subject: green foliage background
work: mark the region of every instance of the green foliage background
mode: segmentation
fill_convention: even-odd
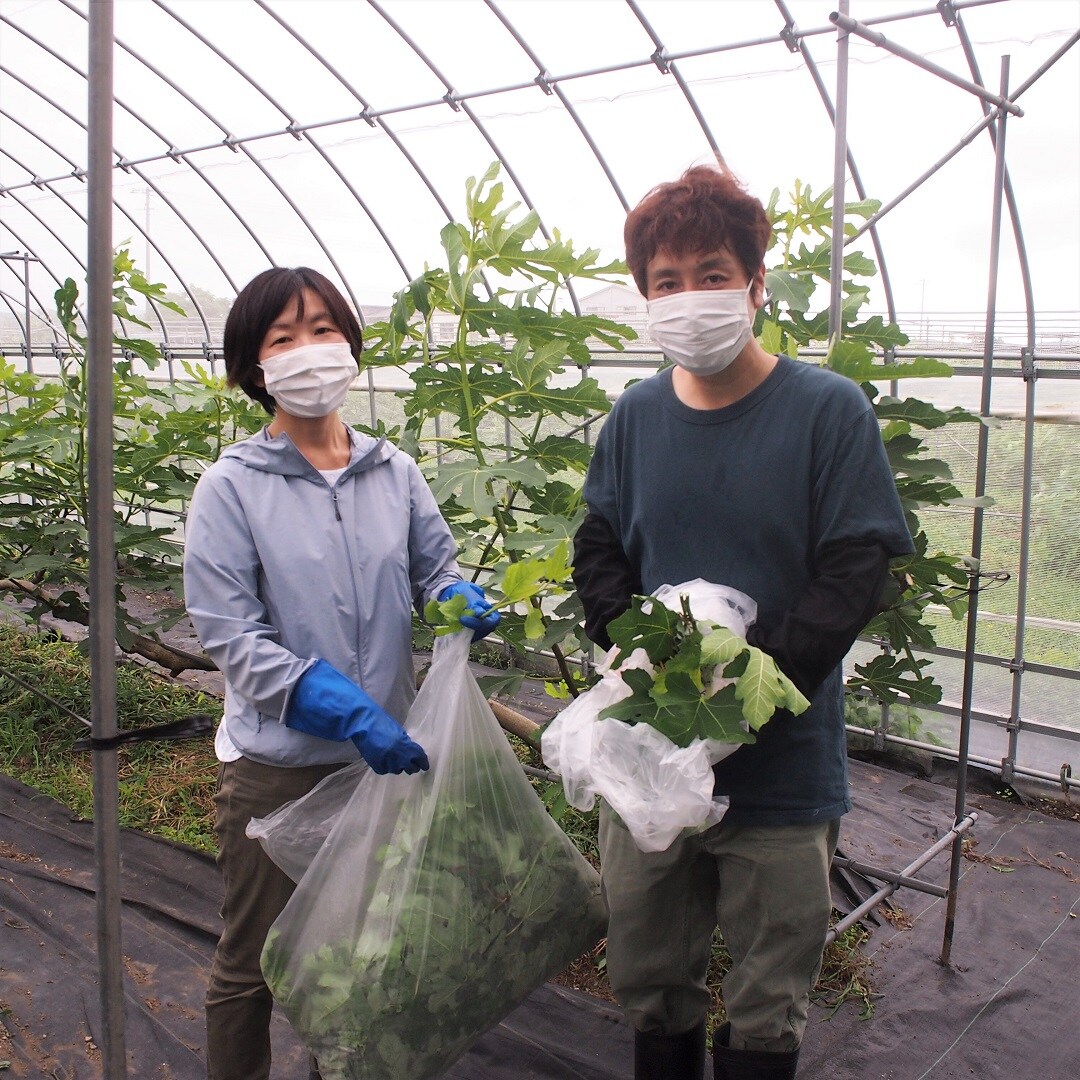
[[[633,329],[594,315],[576,315],[567,303],[572,285],[619,280],[625,268],[554,234],[543,236],[537,216],[508,203],[495,166],[467,184],[466,218],[441,230],[444,267],[430,267],[395,296],[390,317],[367,330],[367,359],[374,366],[397,366],[412,386],[397,402],[383,400],[372,431],[390,436],[419,460],[462,547],[464,563],[505,611],[500,634],[517,662],[486,689],[512,693],[524,678],[526,649],[555,655],[554,693],[575,694],[589,681],[579,602],[569,582],[569,542],[584,512],[580,491],[589,458],[587,432],[603,423],[608,397],[585,369],[596,346],[619,350],[635,337]],[[918,553],[897,563],[890,609],[867,628],[892,650],[858,666],[851,687],[883,700],[933,703],[941,693],[916,648],[957,640],[970,572],[960,555],[970,545],[970,479],[949,464],[965,456],[950,451],[975,439],[977,419],[959,409],[942,410],[892,388],[949,372],[941,361],[919,358],[883,364],[907,340],[898,327],[863,313],[875,267],[863,254],[846,254],[841,331],[829,348],[826,364],[861,383],[878,415]],[[0,525],[0,599],[18,601],[19,615],[34,620],[46,612],[85,621],[87,580],[85,342],[77,330],[78,290],[70,279],[57,293],[57,313],[67,336],[59,378],[39,378],[0,360]],[[148,379],[161,359],[155,345],[126,332],[116,335],[116,505],[118,638],[129,649],[180,617],[178,606],[144,623],[125,602],[130,589],[179,592],[179,516],[201,468],[227,444],[264,424],[262,411],[195,365],[175,384]],[[795,356],[827,336],[827,291],[831,243],[831,195],[796,184],[785,200],[775,191],[767,207],[775,223],[774,244],[767,258],[769,297],[755,328],[765,348]],[[1038,523],[1032,550],[1032,589],[1054,591],[1058,617],[1076,618],[1075,576],[1080,565],[1076,463],[1060,444],[1068,431],[1040,426],[1036,454],[1060,455],[1063,467],[1038,479],[1033,505]],[[123,325],[145,326],[134,310],[137,296],[177,308],[120,250],[115,264],[115,310]],[[1044,661],[1076,664],[1076,636],[1038,628],[1030,638]],[[984,564],[1009,568],[1015,561],[1015,527],[989,530]],[[993,459],[1010,462],[1021,455],[1021,432],[1007,426],[991,433]],[[980,648],[1009,654],[1012,630],[1006,623],[980,625]],[[1014,524],[1018,487],[1008,487],[991,520]],[[877,208],[869,201],[847,205],[847,233]],[[983,609],[1009,614],[1014,589],[989,595]],[[430,612],[435,622],[453,620],[453,612]]]
[[[58,377],[38,377],[0,359],[0,607],[34,622],[47,613],[86,624],[88,620],[86,594],[89,570],[87,340],[79,331],[78,286],[70,277],[56,293],[57,314],[67,345],[57,353]],[[181,545],[176,527],[203,465],[215,459],[225,445],[263,425],[262,409],[226,390],[223,382],[199,367],[184,362],[185,380],[158,382],[139,372],[141,367],[153,372],[161,361],[160,350],[148,340],[117,332],[112,340],[120,358],[114,364],[114,534],[117,557],[116,619],[119,645],[131,651],[137,636],[152,635],[176,622],[184,612],[178,604],[164,607],[153,621],[133,613],[127,602],[128,590],[160,590],[180,596]],[[181,310],[165,297],[163,286],[148,283],[125,249],[114,258],[114,313],[123,326],[148,327],[136,312],[136,297],[146,297],[173,311]]]

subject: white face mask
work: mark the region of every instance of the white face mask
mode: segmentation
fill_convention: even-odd
[[[359,371],[348,342],[342,341],[301,346],[265,359],[261,363],[265,388],[282,410],[295,417],[311,418],[326,416],[340,407]]]
[[[720,373],[731,364],[750,340],[752,328],[747,301],[753,283],[745,289],[723,289],[689,290],[649,300],[647,304],[648,330],[667,357],[692,374],[706,376]]]

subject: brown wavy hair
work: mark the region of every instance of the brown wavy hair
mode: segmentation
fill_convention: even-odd
[[[691,252],[711,252],[726,247],[734,254],[750,279],[760,270],[772,235],[772,228],[762,203],[748,192],[731,173],[712,166],[693,166],[676,180],[659,185],[651,190],[628,215],[624,227],[624,239],[628,266],[642,295],[647,295],[647,267],[658,251],[665,250],[678,257]]]

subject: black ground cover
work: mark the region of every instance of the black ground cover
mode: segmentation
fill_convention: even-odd
[[[939,964],[946,901],[906,889],[896,895],[901,911],[876,926],[866,948],[874,962],[873,982],[880,995],[873,1018],[861,1020],[858,1005],[848,1001],[832,1015],[815,1005],[805,1040],[800,1075],[825,1080],[954,1080],[1002,1076],[1023,1080],[1068,1080],[1080,1076],[1080,1037],[1075,1020],[1077,972],[1080,967],[1080,832],[1075,824],[975,793],[969,806],[979,813],[963,863],[951,967]],[[93,827],[49,799],[0,776],[0,1076],[86,1080],[100,1077]],[[193,1080],[204,1076],[202,997],[218,926],[219,880],[212,859],[185,848],[126,831],[123,836],[123,950],[127,995],[125,1039],[131,1078]],[[547,985],[478,1042],[445,1080],[620,1080],[632,1076],[631,1035],[617,1009],[582,994]],[[873,765],[851,762],[855,810],[845,821],[841,842],[845,855],[876,866],[900,871],[951,825],[954,795],[951,787]],[[304,1080],[306,1055],[283,1019],[275,1018],[275,1080]],[[948,855],[943,853],[918,874],[927,881],[947,883]]]

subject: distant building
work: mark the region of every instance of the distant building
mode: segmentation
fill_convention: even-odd
[[[579,298],[580,308],[583,313],[596,315],[631,326],[637,331],[640,337],[644,337],[646,329],[646,299],[634,288],[617,283],[608,285],[585,297]]]

